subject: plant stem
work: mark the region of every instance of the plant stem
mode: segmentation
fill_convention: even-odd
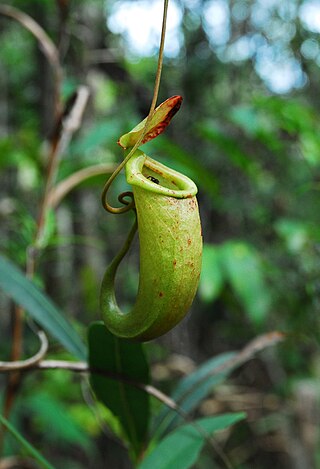
[[[149,113],[148,118],[152,119],[151,118],[155,109],[159,91],[163,62],[165,39],[166,32],[167,18],[169,0],[164,0],[164,4],[163,15],[161,35],[159,51],[158,60],[157,70],[155,80],[153,97]],[[145,131],[147,129],[148,119],[145,126]]]
[[[169,0],[164,0],[164,3],[160,44],[159,48],[157,68],[152,99],[149,111],[144,127],[143,131],[140,137],[120,164],[108,179],[103,189],[102,195],[101,197],[104,208],[111,213],[116,214],[125,213],[133,207],[133,204],[117,208],[113,207],[107,202],[106,197],[111,184],[124,167],[129,160],[140,145],[147,131],[150,122],[153,116],[158,97],[162,71],[164,50],[168,8]]]

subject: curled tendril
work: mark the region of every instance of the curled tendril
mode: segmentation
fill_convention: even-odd
[[[105,210],[111,213],[116,214],[120,214],[125,213],[134,208],[134,202],[132,193],[126,192],[121,193],[118,197],[119,202],[123,204],[123,207],[114,207],[109,204],[107,200],[107,195],[112,183],[124,166],[131,156],[129,152],[129,154],[120,165],[119,165],[106,182],[102,192],[101,197],[102,204]],[[131,201],[129,203],[124,197],[131,197]]]
[[[107,199],[107,195],[112,183],[118,175],[128,162],[137,149],[141,142],[143,135],[137,140],[135,145],[130,149],[122,162],[118,166],[106,182],[102,192],[101,198],[102,204],[105,210],[111,213],[116,214],[120,214],[125,213],[134,208],[135,204],[134,203],[133,195],[131,192],[127,192],[121,193],[118,197],[119,202],[125,206],[123,207],[113,207],[108,203]],[[128,196],[132,198],[130,202],[126,201],[124,197]],[[147,121],[152,117],[152,114],[149,114]]]
[[[103,189],[101,198],[104,209],[109,212],[115,214],[120,214],[125,213],[131,210],[131,209],[135,210],[135,205],[133,193],[130,191],[123,192],[119,194],[118,199],[119,202],[125,206],[121,207],[113,207],[108,203],[107,198],[107,194],[112,183],[114,179],[114,176],[110,182],[111,176],[106,183]],[[126,200],[129,196],[130,200]]]
[[[134,209],[135,209],[135,205],[133,192],[129,191],[125,191],[127,192],[122,192],[118,197],[118,201],[124,205],[127,206],[127,210]],[[126,200],[126,199],[128,197],[132,200]]]

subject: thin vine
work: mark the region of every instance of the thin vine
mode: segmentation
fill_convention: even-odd
[[[169,0],[164,0],[164,3],[160,44],[159,48],[157,69],[154,86],[153,96],[149,111],[142,133],[133,147],[129,151],[123,160],[108,179],[103,189],[101,197],[102,204],[106,211],[115,214],[122,214],[134,208],[134,201],[132,192],[127,192],[126,196],[132,197],[129,203],[127,201],[124,203],[122,194],[119,195],[118,200],[126,205],[123,207],[112,207],[107,200],[107,194],[112,183],[138,148],[143,140],[147,132],[149,124],[154,114],[159,92],[163,62],[164,48],[166,32],[167,17]]]

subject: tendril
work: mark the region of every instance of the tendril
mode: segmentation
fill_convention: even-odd
[[[118,201],[123,204],[127,206],[128,210],[132,208],[133,209],[135,208],[134,197],[132,192],[131,191],[127,191],[122,193],[118,196]],[[124,198],[128,197],[132,200],[129,201]]]
[[[125,158],[119,165],[106,182],[102,192],[101,198],[102,204],[105,210],[111,213],[116,214],[121,214],[129,211],[134,208],[134,204],[133,195],[131,192],[126,192],[122,193],[117,197],[120,203],[124,204],[124,207],[113,207],[108,203],[107,198],[107,194],[109,190],[112,183],[119,173],[129,160],[137,148],[140,144],[139,140],[137,143],[131,150]],[[132,200],[129,202],[124,199],[124,196],[130,196]]]

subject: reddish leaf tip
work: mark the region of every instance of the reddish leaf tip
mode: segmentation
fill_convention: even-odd
[[[170,124],[171,120],[181,107],[182,102],[183,98],[179,95],[176,95],[169,98],[165,101],[159,105],[155,112],[163,107],[167,107],[168,111],[167,112],[160,122],[159,122],[153,127],[148,131],[143,140],[142,143],[143,144],[151,140],[161,134],[166,128]]]
[[[147,130],[146,134],[141,142],[141,145],[151,140],[161,134],[169,124],[171,120],[180,108],[183,99],[181,95],[176,95],[169,98],[160,104],[155,110],[150,123]],[[125,149],[129,147],[134,145],[135,141],[139,138],[139,132],[140,136],[143,130],[143,126],[144,120],[141,123],[128,133],[120,137],[118,141],[118,145]]]

